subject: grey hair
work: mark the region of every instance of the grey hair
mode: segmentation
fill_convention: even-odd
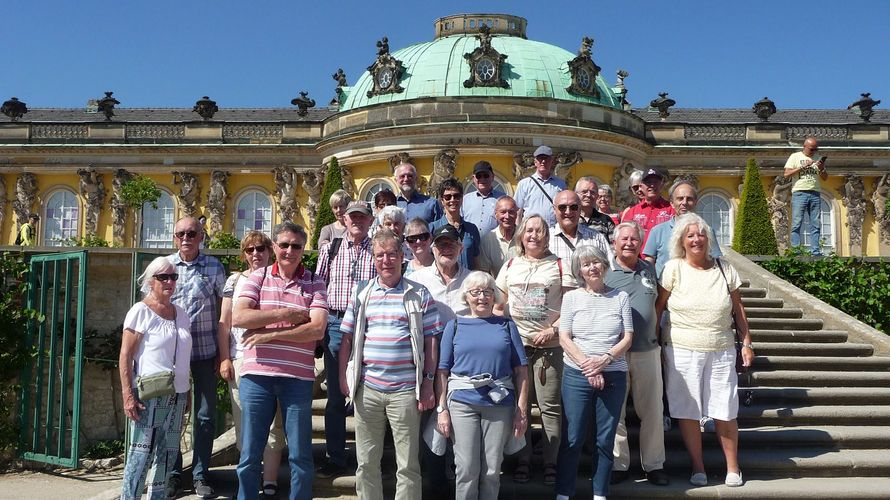
[[[608,196],[613,196],[613,192],[611,188],[608,184],[603,184],[598,186],[598,191],[605,191],[610,195]]]
[[[536,219],[540,220],[543,231],[543,239],[545,252],[545,256],[551,253],[549,249],[549,228],[545,219],[541,215],[535,214],[524,218],[516,230],[514,237],[514,242],[518,249],[517,254],[520,256],[524,256],[526,252],[522,238],[528,224],[531,220]]]
[[[596,261],[602,263],[607,269],[610,265],[608,258],[600,249],[592,245],[585,244],[576,248],[572,254],[571,263],[572,275],[581,283],[585,282],[581,274],[581,266],[583,262],[592,261]]]
[[[475,288],[489,288],[493,290],[493,298],[495,304],[502,304],[505,302],[503,294],[497,286],[494,278],[489,273],[482,271],[471,271],[464,280],[461,289],[461,297],[465,304],[470,305],[467,299],[468,291]]]
[[[331,207],[336,206],[345,206],[349,204],[352,200],[352,198],[347,191],[342,189],[338,189],[330,196],[329,200],[329,204]]]
[[[402,243],[402,239],[393,232],[385,227],[380,227],[375,233],[371,241],[372,255],[374,247],[381,247],[389,243],[393,243],[401,255],[404,255],[404,252]]]
[[[399,163],[394,170],[394,174],[400,169],[404,167],[410,167],[411,171],[413,172],[415,176],[417,175],[417,171],[415,166],[413,164],[409,163]]]
[[[629,183],[631,187],[635,184],[639,184],[642,182],[643,176],[643,171],[639,170],[635,170],[630,174],[629,179]]]
[[[670,254],[670,258],[686,258],[686,252],[683,242],[689,226],[696,225],[699,229],[699,233],[705,235],[707,242],[707,250],[708,256],[715,243],[711,228],[702,217],[694,213],[688,213],[681,216],[676,219],[675,226],[671,235],[669,244]]]
[[[612,233],[612,241],[618,241],[620,231],[624,228],[631,228],[635,230],[640,240],[641,244],[645,237],[644,232],[641,226],[635,221],[625,221],[615,226]]]
[[[304,244],[308,243],[308,235],[303,227],[290,221],[284,221],[275,226],[272,231],[272,238],[273,242],[277,243],[277,236],[285,232],[290,232],[302,238]]]
[[[698,189],[692,181],[685,179],[679,179],[673,183],[669,189],[669,195],[668,200],[672,201],[673,199],[674,190],[682,185],[687,185],[691,187],[693,191],[693,194],[697,200],[698,198]]]
[[[423,228],[426,232],[430,232],[429,229],[429,223],[424,219],[419,217],[415,217],[409,221],[406,225],[406,231],[411,228]]]
[[[582,176],[576,181],[575,185],[574,190],[577,191],[578,187],[581,182],[587,182],[591,183],[595,186],[599,187],[599,185],[595,179],[591,176]]]
[[[151,283],[154,279],[154,275],[163,269],[172,268],[174,273],[177,267],[169,260],[167,256],[159,256],[152,261],[146,268],[144,272],[137,278],[137,282],[140,286],[140,290],[145,296],[151,291]],[[177,281],[174,285],[178,285]]]
[[[406,223],[406,219],[405,210],[397,206],[391,206],[393,205],[382,208],[379,212],[377,218],[378,224],[383,225],[385,219],[388,218],[396,223]]]

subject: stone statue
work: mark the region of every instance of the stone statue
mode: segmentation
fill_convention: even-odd
[[[454,177],[454,173],[456,166],[456,159],[459,152],[455,149],[441,149],[434,157],[433,166],[433,172],[429,182],[429,187],[428,194],[434,197],[438,197],[439,187],[444,180]]]
[[[862,232],[866,209],[866,202],[864,194],[865,189],[863,180],[861,176],[854,174],[848,174],[844,176],[845,182],[839,190],[842,202],[847,209],[847,218],[845,225],[849,228],[850,242],[851,246],[862,246]]]
[[[208,96],[204,96],[199,100],[198,100],[193,108],[193,112],[197,113],[206,121],[211,119],[215,113],[219,111],[216,101],[211,100]]]
[[[388,158],[388,162],[390,165],[392,173],[394,174],[396,169],[400,164],[407,163],[414,165],[414,160],[407,152],[401,152]]]
[[[113,230],[113,239],[115,245],[123,246],[125,242],[126,219],[128,215],[129,207],[124,202],[122,198],[122,187],[133,178],[133,174],[120,167],[116,172],[112,182],[113,188],[111,202]]]
[[[876,180],[874,191],[871,198],[874,208],[874,217],[879,229],[880,241],[886,245],[890,245],[890,212],[887,205],[890,194],[890,171],[883,174],[881,178]]]
[[[303,172],[302,177],[302,187],[308,194],[307,210],[310,226],[307,230],[314,230],[317,215],[321,200],[320,200],[324,184],[325,171],[322,167],[317,169]]]
[[[346,75],[342,68],[338,68],[337,72],[331,76],[337,83],[337,87],[344,87],[348,85]]]
[[[637,203],[637,199],[630,190],[630,175],[636,170],[636,166],[631,161],[625,161],[620,168],[616,169],[613,175],[611,183],[613,191],[613,200],[615,204],[613,207],[617,207],[621,209],[631,206]]]
[[[592,48],[594,41],[592,38],[585,36],[582,40],[581,46],[578,53],[578,56],[584,58],[591,58]]]
[[[85,206],[85,233],[88,235],[96,235],[98,218],[106,193],[102,174],[98,173],[93,166],[87,169],[78,169],[77,173],[80,177],[80,194],[84,198]]]
[[[516,153],[513,157],[513,174],[517,183],[522,179],[532,174],[535,170],[534,163],[534,156],[532,152],[526,152],[524,153]]]
[[[197,213],[197,203],[200,197],[200,184],[197,176],[190,173],[173,171],[174,180],[174,184],[181,184],[180,192],[177,196],[183,216],[192,217]]]
[[[341,176],[342,182],[342,189],[346,191],[350,195],[351,199],[355,197],[355,185],[350,168],[344,165],[340,165]]]
[[[685,174],[680,174],[674,177],[672,181],[665,187],[669,189],[672,186],[681,181],[691,183],[695,188],[697,192],[700,188],[699,182],[697,177],[695,174],[687,173],[683,173]]]
[[[570,190],[573,188],[572,176],[570,171],[571,167],[584,160],[579,152],[560,152],[555,155],[553,175],[565,181]]]
[[[13,209],[15,213],[17,222],[19,226],[27,222],[32,206],[36,200],[37,186],[36,176],[32,173],[26,172],[22,172],[16,182],[16,199],[13,203]]]
[[[384,36],[381,40],[377,41],[376,45],[378,49],[377,56],[383,56],[389,54],[389,48],[388,37]]]
[[[211,183],[208,196],[207,207],[210,217],[209,231],[211,235],[223,230],[226,202],[229,197],[227,190],[227,180],[231,174],[226,171],[215,170],[211,174]]]
[[[115,106],[121,104],[116,98],[112,97],[113,92],[109,91],[105,91],[105,97],[98,100],[97,105],[97,110],[105,115],[107,121],[111,121],[112,117],[115,116],[114,110]]]
[[[4,176],[0,174],[0,227],[2,227],[3,222],[5,218],[6,212],[6,206],[8,201],[7,194],[7,187]]]
[[[298,207],[297,201],[295,197],[295,189],[297,186],[297,174],[294,168],[289,166],[281,166],[273,168],[273,173],[276,190],[274,196],[282,221],[293,221],[293,218],[297,211]]]
[[[790,229],[789,206],[791,198],[791,193],[792,183],[790,178],[786,178],[782,175],[777,175],[772,182],[772,197],[767,200],[771,216],[771,221],[776,237],[779,254],[783,254],[790,246]]]

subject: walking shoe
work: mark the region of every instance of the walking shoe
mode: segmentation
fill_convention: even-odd
[[[322,466],[316,469],[316,476],[323,479],[327,479],[337,477],[342,475],[346,473],[346,467],[336,464],[332,462],[327,462]]]
[[[669,477],[667,473],[662,469],[657,469],[646,473],[647,481],[651,484],[659,486],[664,486],[669,484]]]
[[[181,480],[180,475],[176,474],[172,474],[168,479],[165,490],[167,499],[175,499],[181,494],[182,490],[182,484]]]
[[[714,419],[708,416],[705,416],[700,419],[700,426],[701,432],[706,432],[711,433],[716,432],[716,427]]]
[[[708,482],[707,476],[704,472],[692,473],[689,481],[692,485],[697,486],[707,486]]]
[[[728,472],[725,479],[725,485],[731,487],[741,487],[744,483],[741,471],[737,472],[739,473]]]
[[[215,491],[206,480],[202,479],[197,479],[193,481],[195,495],[203,499],[210,499],[216,497]]]
[[[614,485],[623,482],[629,478],[629,471],[625,470],[613,470],[611,473],[610,484]]]

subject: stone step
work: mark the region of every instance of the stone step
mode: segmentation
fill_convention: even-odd
[[[809,425],[792,427],[782,426],[765,426],[740,428],[739,433],[741,446],[750,448],[759,447],[767,448],[791,446],[800,447],[826,447],[832,449],[842,448],[853,449],[886,449],[890,444],[890,426],[877,426]],[[681,435],[676,426],[665,433],[665,442],[668,449],[683,449],[683,444]],[[720,447],[715,433],[703,433],[703,444],[707,447]],[[639,426],[629,427],[629,438],[632,448],[637,448],[639,440]]]
[[[747,297],[743,297],[742,302],[745,307],[757,307],[780,308],[784,306],[784,302],[783,299],[767,298]]]
[[[890,387],[890,372],[858,372],[836,371],[755,371],[748,375],[751,386],[777,387]]]
[[[748,318],[749,328],[754,329],[777,330],[821,330],[823,327],[823,320],[814,318],[784,318],[762,317]]]
[[[753,400],[755,404],[769,404],[774,406],[778,404],[796,407],[803,405],[880,405],[890,403],[890,387],[851,387],[841,386],[839,387],[753,387],[740,389],[740,391],[752,391],[754,395]]]
[[[870,356],[874,353],[874,349],[871,344],[849,343],[813,343],[791,342],[777,342],[757,341],[755,347],[757,355],[774,356],[848,356],[852,357],[861,356]]]
[[[866,426],[890,424],[890,406],[885,405],[803,406],[794,408],[786,406],[778,407],[774,404],[760,404],[755,401],[753,405],[746,407],[742,405],[739,409],[739,425],[744,427],[782,425],[790,426],[811,425],[861,425]]]
[[[786,307],[782,308],[766,307],[751,307],[745,306],[745,312],[748,319],[757,318],[803,318],[803,311],[799,308],[792,308]]]
[[[890,371],[890,358],[873,356],[863,357],[810,356],[763,356],[757,355],[754,361],[754,370],[770,371],[787,370],[841,371],[860,371],[864,372],[877,371]]]
[[[751,331],[752,337],[755,343],[768,342],[822,343],[833,343],[846,342],[848,338],[847,332],[838,330],[792,330],[768,328],[753,328],[752,326]]]
[[[765,298],[767,295],[767,290],[763,288],[742,287],[739,290],[741,297],[746,298],[746,297],[755,298]]]

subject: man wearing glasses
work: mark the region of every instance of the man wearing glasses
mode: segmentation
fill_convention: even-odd
[[[495,277],[503,265],[508,259],[516,256],[516,245],[514,239],[517,223],[518,209],[514,200],[509,195],[499,198],[495,207],[495,216],[498,226],[483,235],[480,245],[480,252],[476,262],[476,269],[487,272]]]
[[[818,155],[818,141],[810,136],[804,142],[802,151],[791,154],[784,167],[784,178],[792,178],[792,211],[791,244],[793,248],[802,245],[802,231],[804,215],[808,218],[811,254],[815,256],[821,256],[821,212],[820,179],[824,181],[828,179],[828,175],[825,165],[826,157]]]
[[[660,194],[664,184],[665,174],[654,168],[649,168],[643,173],[641,190],[642,200],[638,204],[631,207],[622,215],[622,222],[631,221],[637,222],[644,231],[644,238],[642,246],[644,249],[650,230],[659,224],[671,220],[675,213],[671,204]]]
[[[373,218],[370,207],[363,201],[353,201],[347,206],[344,218],[346,228],[343,238],[326,243],[320,247],[316,271],[317,276],[327,284],[327,292],[330,309],[326,334],[323,341],[324,351],[324,363],[327,381],[327,401],[325,413],[325,432],[328,461],[317,469],[316,474],[322,478],[335,477],[346,473],[346,406],[345,397],[339,389],[340,385],[338,363],[341,340],[340,329],[350,295],[356,283],[373,279],[377,274],[371,251],[371,241],[368,234]]]
[[[194,217],[186,217],[176,222],[174,230],[174,243],[178,251],[168,257],[179,276],[179,285],[171,301],[187,312],[191,322],[192,351],[190,367],[193,384],[194,414],[192,434],[193,452],[193,482],[195,493],[199,498],[213,498],[215,494],[208,477],[212,447],[215,434],[217,371],[218,367],[217,344],[217,327],[220,316],[220,304],[226,278],[225,269],[217,259],[201,252],[200,245],[205,236],[201,224]],[[180,452],[167,485],[167,498],[175,498],[181,490],[182,456]]]
[[[498,225],[495,216],[495,206],[499,198],[506,195],[502,191],[493,189],[494,174],[492,165],[488,161],[483,160],[476,163],[473,170],[473,181],[476,191],[467,194],[463,199],[461,213],[464,219],[474,224],[483,235],[489,232]]]
[[[555,196],[561,191],[566,189],[565,181],[551,175],[554,161],[552,148],[541,145],[534,153],[534,162],[536,170],[533,174],[519,181],[515,195],[516,204],[520,209],[519,220],[532,215],[541,215],[550,227],[556,225],[556,218],[552,210]]]
[[[577,247],[584,245],[593,245],[611,258],[612,254],[610,245],[604,236],[595,230],[583,224],[579,224],[580,218],[580,198],[576,192],[569,190],[564,190],[557,194],[553,206],[553,212],[558,224],[550,230],[549,250],[563,260],[564,266],[572,261],[572,254]],[[579,287],[583,283],[578,283]]]
[[[615,224],[610,216],[600,212],[597,208],[597,202],[599,195],[599,187],[593,177],[585,176],[578,179],[575,185],[575,191],[578,195],[580,200],[580,223],[595,230],[604,236],[611,244],[612,234]]]

